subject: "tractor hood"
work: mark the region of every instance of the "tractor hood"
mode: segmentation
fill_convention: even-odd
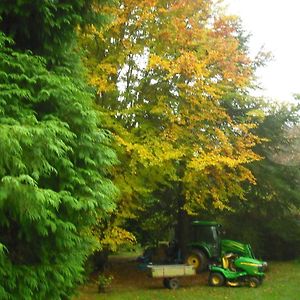
[[[238,268],[246,271],[250,274],[255,275],[253,274],[262,275],[265,270],[265,262],[256,259],[245,257],[239,257],[234,261],[234,265]]]
[[[259,260],[247,257],[240,257],[236,259],[235,260],[235,265],[238,266],[252,266],[263,267],[264,263],[264,262]]]

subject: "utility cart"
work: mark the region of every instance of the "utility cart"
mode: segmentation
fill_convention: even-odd
[[[178,277],[189,276],[191,276],[196,275],[196,271],[194,267],[192,266],[181,264],[178,264],[174,265],[148,265],[147,268],[149,272],[150,277],[155,278],[162,278],[164,287],[171,289],[177,289],[179,286],[179,281]]]

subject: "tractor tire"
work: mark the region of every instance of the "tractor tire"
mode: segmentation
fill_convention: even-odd
[[[253,288],[257,288],[261,283],[261,281],[256,277],[250,277],[248,283],[249,281],[249,287]]]
[[[204,252],[200,250],[192,250],[188,255],[185,262],[186,262],[187,265],[189,265],[193,266],[197,273],[203,272],[203,271],[207,270],[208,264],[208,259]]]
[[[225,283],[225,278],[221,273],[213,272],[211,273],[210,273],[208,281],[209,285],[215,287],[220,287],[224,285]]]

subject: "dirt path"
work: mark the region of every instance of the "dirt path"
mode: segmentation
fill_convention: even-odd
[[[106,269],[105,274],[109,275],[113,275],[113,279],[111,289],[118,292],[134,290],[141,289],[160,289],[163,287],[162,283],[162,279],[150,278],[146,270],[141,268],[135,257],[129,257],[111,256],[109,259],[109,263]],[[202,285],[207,285],[207,280],[208,274],[204,273],[196,276],[184,277],[180,277],[180,287],[188,287]],[[87,292],[95,293],[97,290],[97,286],[91,283],[82,288]]]

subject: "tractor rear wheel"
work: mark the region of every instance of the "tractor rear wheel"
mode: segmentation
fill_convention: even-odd
[[[225,282],[225,278],[224,277],[221,273],[213,272],[211,273],[210,273],[208,282],[210,286],[218,287],[223,286]]]
[[[206,270],[208,266],[208,259],[206,255],[200,250],[192,250],[188,255],[186,259],[186,264],[193,266],[197,273],[199,273]]]

